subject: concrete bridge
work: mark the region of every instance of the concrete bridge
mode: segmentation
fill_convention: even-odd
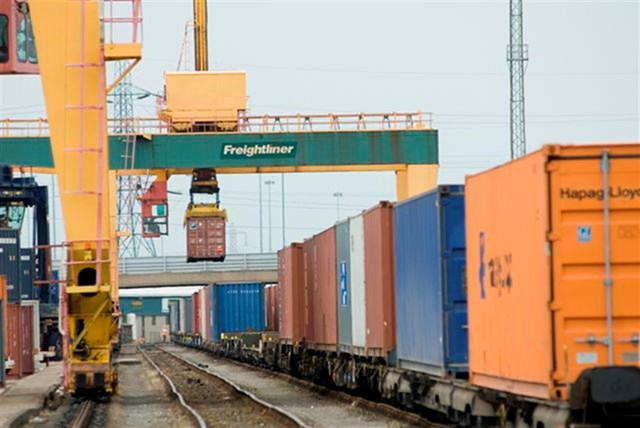
[[[229,254],[223,263],[208,262],[186,263],[186,256],[146,257],[119,259],[119,289],[125,289],[157,287],[193,286],[217,283],[250,282],[276,283],[278,279],[277,270],[277,254],[273,253],[263,254]],[[54,262],[54,269],[60,269],[60,262]]]

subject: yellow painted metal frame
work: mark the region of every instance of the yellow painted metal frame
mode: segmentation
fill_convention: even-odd
[[[115,393],[117,385],[117,374],[111,359],[113,343],[117,341],[118,300],[117,293],[117,247],[115,229],[115,173],[109,172],[106,102],[105,60],[133,60],[123,75],[119,76],[108,89],[112,88],[140,61],[141,45],[136,43],[103,45],[101,15],[102,2],[94,0],[29,0],[39,59],[40,71],[46,104],[51,146],[58,183],[67,239],[69,243],[68,255],[67,284],[64,290],[67,310],[63,317],[66,343],[70,343],[65,353],[65,387],[75,393],[77,376],[84,376],[84,386],[89,388],[100,386],[108,393]],[[104,381],[98,386],[96,374],[104,375]],[[82,342],[82,351],[77,350]]]

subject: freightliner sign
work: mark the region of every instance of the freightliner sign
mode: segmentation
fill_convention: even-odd
[[[221,158],[232,158],[236,159],[253,158],[291,158],[296,156],[296,142],[292,143],[267,143],[245,144],[240,143],[230,144],[223,144],[222,149]]]

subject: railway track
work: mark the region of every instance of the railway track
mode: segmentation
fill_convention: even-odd
[[[380,426],[440,428],[449,428],[455,425],[426,419],[422,415],[386,404],[325,387],[309,381],[295,377],[285,373],[277,372],[264,368],[235,360],[217,356],[213,356],[201,350],[192,350],[192,352],[211,358],[215,361],[224,361],[225,366],[220,371],[230,378],[239,379],[231,375],[231,371],[227,365],[231,365],[246,372],[253,372],[256,376],[282,380],[296,388],[308,391],[317,399],[322,397],[340,405],[359,409],[363,412],[372,415],[383,416],[375,425]],[[162,347],[162,351],[195,366],[200,365],[200,360],[191,355],[185,354],[188,359],[179,354],[174,354],[173,350]],[[308,425],[317,426],[334,426],[330,419],[325,420],[323,416],[304,415],[312,422]],[[293,412],[298,414],[297,410],[303,407],[295,403]],[[322,408],[328,408],[326,402],[322,404],[318,401],[318,406]],[[277,394],[272,399],[281,400]],[[361,426],[367,426],[364,420]],[[393,421],[391,425],[387,421]],[[203,361],[212,361],[204,359]]]
[[[140,349],[143,355],[167,382],[181,404],[193,417],[199,427],[227,427],[231,426],[254,427],[272,426],[277,427],[307,427],[305,423],[294,415],[281,408],[265,402],[228,380],[213,374],[190,362],[157,347],[146,347]]]
[[[69,425],[70,428],[87,428],[91,421],[93,416],[93,412],[96,406],[96,402],[89,400],[85,400],[80,404],[79,408],[76,413]]]

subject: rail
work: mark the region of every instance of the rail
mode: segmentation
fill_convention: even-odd
[[[277,253],[272,253],[258,254],[231,254],[227,255],[224,262],[210,262],[186,263],[186,257],[182,256],[146,257],[130,258],[121,258],[118,264],[119,274],[128,274],[139,275],[165,273],[187,273],[208,272],[277,270]],[[64,264],[57,260],[53,260],[53,269],[58,270],[63,269]]]
[[[395,112],[387,113],[359,113],[310,115],[306,114],[284,115],[263,115],[249,116],[242,114],[237,117],[220,118],[216,120],[237,122],[237,133],[296,133],[329,132],[377,131],[392,130],[432,129],[433,120],[432,113],[416,112],[403,113]],[[179,133],[170,124],[157,118],[132,117],[128,118],[108,119],[108,133],[113,134],[120,134],[123,129],[131,130],[136,135]],[[0,137],[45,137],[49,135],[48,121],[44,118],[22,119],[1,118],[0,123]],[[188,130],[194,133],[195,126]]]

